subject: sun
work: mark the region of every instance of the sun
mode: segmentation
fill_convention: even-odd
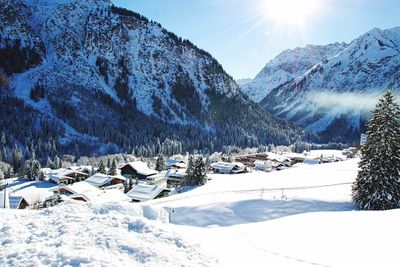
[[[303,25],[314,16],[316,15],[321,6],[321,0],[266,0],[264,7],[264,11],[266,18],[274,23],[288,26],[295,25]]]

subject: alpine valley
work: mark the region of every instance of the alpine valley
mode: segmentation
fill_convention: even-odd
[[[269,62],[261,72],[253,80],[239,81],[243,90],[252,100],[261,104],[264,108],[280,118],[314,132],[320,135],[323,140],[352,141],[359,139],[359,134],[365,130],[365,125],[369,118],[370,111],[384,91],[389,89],[397,93],[400,87],[400,27],[386,30],[375,28],[354,40],[350,44],[342,43],[337,43],[324,46],[308,46],[285,51]]]
[[[60,153],[70,153],[75,155],[100,154],[134,150],[139,155],[150,156],[159,153],[171,154],[197,150],[210,151],[221,148],[225,145],[235,145],[244,147],[264,145],[271,143],[287,145],[298,140],[310,140],[316,137],[277,119],[248,98],[217,61],[208,53],[198,48],[188,40],[183,40],[156,23],[134,12],[116,7],[108,0],[0,0],[0,61],[1,75],[0,114],[8,114],[0,117],[0,128],[4,131],[9,150],[16,143],[21,147],[34,148],[37,154],[45,156]]]

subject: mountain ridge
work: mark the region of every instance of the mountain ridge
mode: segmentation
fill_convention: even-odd
[[[60,0],[56,2],[47,0],[1,0],[3,8],[0,23],[2,62],[11,62],[15,68],[9,70],[3,63],[0,67],[8,75],[10,82],[7,90],[24,105],[34,109],[35,116],[50,120],[52,141],[56,140],[65,152],[79,154],[70,147],[79,147],[81,154],[91,153],[90,146],[97,142],[97,153],[105,145],[117,151],[141,151],[137,154],[153,155],[167,150],[166,154],[203,149],[209,150],[220,149],[225,145],[254,146],[270,143],[287,144],[310,135],[274,118],[271,114],[253,103],[245,96],[232,78],[210,54],[163,28],[160,24],[151,21],[139,14],[113,5],[111,1],[78,0]],[[1,130],[6,131],[9,140],[36,147],[42,146],[38,140],[34,142],[7,129],[4,123]],[[47,139],[47,134],[37,127],[36,138]],[[87,137],[93,139],[90,145],[79,140]],[[32,122],[29,132],[33,132],[36,124]],[[16,15],[11,19],[6,16],[11,13]]]
[[[326,140],[353,141],[358,139],[360,133],[364,131],[369,115],[369,111],[374,107],[374,103],[384,90],[391,89],[397,92],[400,86],[400,27],[384,30],[375,28],[360,36],[347,45],[336,55],[318,62],[303,73],[290,79],[273,88],[260,102],[264,108],[280,118],[311,131],[318,133]],[[262,92],[262,88],[257,88]]]

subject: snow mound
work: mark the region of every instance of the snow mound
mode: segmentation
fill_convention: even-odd
[[[162,223],[167,217],[164,210],[128,203],[69,203],[53,208],[41,211],[30,211],[0,210],[0,265],[4,266],[41,266],[45,265],[58,266],[148,266],[178,266],[190,261],[191,265],[202,266],[215,265],[215,260],[204,255],[197,246],[193,245],[170,229],[170,225]],[[157,220],[150,220],[145,217],[151,218]]]

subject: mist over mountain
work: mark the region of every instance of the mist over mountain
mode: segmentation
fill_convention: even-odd
[[[335,139],[345,141],[356,140],[364,129],[365,124],[369,117],[369,112],[374,106],[379,96],[388,89],[398,92],[400,81],[400,27],[386,30],[375,28],[355,39],[349,44],[334,44],[312,50],[308,48],[313,46],[286,51],[270,62],[266,66],[255,79],[242,87],[254,101],[259,102],[264,108],[280,118],[317,133],[327,140]],[[303,66],[292,72],[287,70],[286,66]],[[274,62],[284,62],[279,65]],[[320,51],[330,51],[325,53]]]

